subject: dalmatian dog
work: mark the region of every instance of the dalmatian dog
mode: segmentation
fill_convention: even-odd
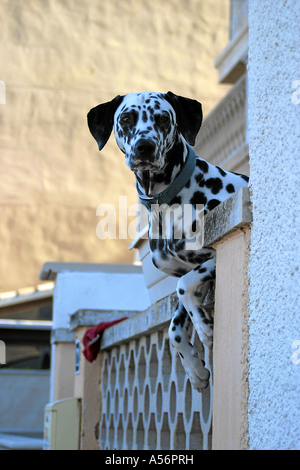
[[[135,173],[137,189],[142,204],[146,206],[149,212],[149,240],[152,259],[155,266],[166,273],[179,278],[177,287],[178,303],[170,324],[169,331],[170,342],[177,352],[193,386],[200,392],[207,387],[210,373],[201,357],[201,353],[197,347],[190,342],[190,327],[192,322],[200,340],[204,346],[211,348],[213,335],[213,319],[209,310],[204,307],[203,300],[215,279],[215,253],[213,249],[188,243],[194,232],[197,216],[196,206],[202,207],[205,214],[210,211],[240,188],[248,185],[248,177],[221,169],[196,156],[192,148],[202,122],[202,107],[198,101],[176,95],[171,92],[163,93],[140,92],[118,97],[92,108],[88,114],[88,125],[91,133],[97,142],[100,150],[105,146],[113,129],[118,146],[125,155],[126,164]],[[164,210],[158,212],[153,209],[161,206],[181,208],[187,206],[193,209],[188,228],[186,223],[180,238],[174,236],[176,229],[183,224],[182,211],[174,210],[172,219],[168,227],[167,236],[153,236],[153,225],[159,226],[158,233],[162,226]]]

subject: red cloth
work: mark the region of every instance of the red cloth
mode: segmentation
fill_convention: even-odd
[[[103,330],[126,319],[127,317],[122,318],[108,322],[100,322],[97,326],[87,330],[83,338],[83,343],[85,348],[83,351],[84,356],[89,362],[93,362],[96,358],[99,351],[101,337],[102,337]]]

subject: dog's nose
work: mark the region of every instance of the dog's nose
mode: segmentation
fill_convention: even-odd
[[[147,158],[149,161],[149,157],[153,159],[154,158],[155,148],[155,143],[152,141],[148,139],[141,139],[136,143],[135,147],[135,151],[136,155],[140,158]]]

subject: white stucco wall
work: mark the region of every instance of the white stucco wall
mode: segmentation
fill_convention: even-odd
[[[299,60],[300,43],[299,38],[300,2],[293,0],[271,2],[267,0],[249,0],[249,61],[248,66],[249,88],[249,141],[253,219],[249,275],[250,279],[249,328],[249,442],[250,449],[300,449],[300,399],[299,395],[300,375],[300,365],[293,361],[293,342],[300,339],[299,322],[299,267],[300,239],[299,235],[300,219],[299,163],[300,107],[294,95],[293,82],[300,79]]]
[[[138,273],[114,272],[104,272],[89,273],[83,272],[63,272],[58,274],[55,287],[53,309],[53,329],[62,328],[69,328],[70,315],[81,309],[111,310],[138,311],[144,310],[150,305],[149,295],[144,280],[142,272]]]

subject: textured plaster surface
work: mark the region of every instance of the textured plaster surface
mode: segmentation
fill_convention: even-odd
[[[249,403],[249,449],[300,449],[300,402],[299,398],[300,368],[292,359],[294,341],[300,339],[299,316],[299,265],[300,243],[299,232],[300,220],[299,165],[300,105],[294,103],[292,83],[299,78],[299,40],[300,2],[292,0],[277,2],[254,0],[249,2],[249,62],[248,66],[249,88],[249,142],[253,215],[250,262],[250,308],[249,383],[250,390]]]
[[[105,273],[72,273],[67,272],[59,274],[56,281],[53,311],[53,329],[69,327],[70,315],[82,308],[91,309],[113,310],[128,311],[143,310],[148,307],[149,303],[147,292],[142,274],[130,274],[110,273],[110,276]]]

